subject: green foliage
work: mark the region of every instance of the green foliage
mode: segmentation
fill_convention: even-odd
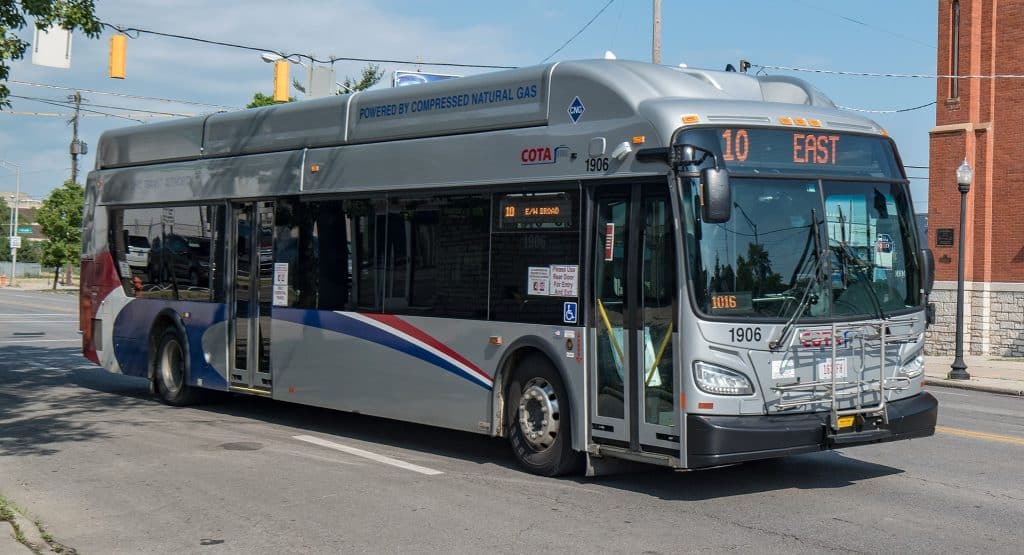
[[[342,83],[342,88],[337,94],[343,94],[360,91],[367,89],[378,83],[383,76],[384,72],[379,65],[373,64],[369,64],[362,69],[362,73],[360,78],[357,82],[352,78],[347,76]]]
[[[72,181],[66,181],[62,187],[52,191],[49,197],[43,201],[42,207],[37,211],[37,219],[46,238],[43,243],[41,261],[43,265],[56,267],[64,264],[77,262],[81,246],[81,232],[84,192],[82,186]]]
[[[21,248],[18,249],[18,263],[37,263],[42,261],[42,243],[38,241],[30,241],[23,238]]]
[[[36,28],[45,29],[55,24],[67,30],[79,30],[91,38],[97,38],[101,31],[101,24],[94,14],[94,0],[0,0],[0,109],[10,104],[8,100],[9,90],[6,84],[9,74],[8,60],[21,59],[29,44],[18,37],[17,32],[27,26],[26,17],[34,19]]]
[[[368,64],[362,71],[359,81],[347,76],[337,94],[344,94],[364,90],[376,84],[383,77],[384,73],[380,66],[375,64]],[[254,108],[279,104],[279,102],[274,101],[272,95],[265,95],[259,92],[254,93],[252,102],[246,105],[246,108]],[[296,80],[293,80],[292,87],[305,94],[306,88]],[[288,102],[294,102],[296,99],[290,96]]]
[[[280,104],[273,99],[273,95],[265,95],[259,92],[254,93],[252,102],[246,105],[246,108],[255,108]],[[294,102],[296,99],[290,96],[288,102]]]

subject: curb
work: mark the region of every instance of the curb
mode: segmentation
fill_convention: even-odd
[[[925,385],[956,389],[971,390],[1011,396],[1024,396],[1024,390],[1018,390],[1011,387],[997,387],[971,383],[968,381],[957,381],[945,379],[929,378],[925,378],[923,382]]]

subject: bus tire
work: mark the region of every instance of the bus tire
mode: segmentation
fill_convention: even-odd
[[[506,433],[517,461],[529,472],[544,476],[557,476],[579,471],[583,461],[582,454],[573,451],[571,437],[571,416],[567,391],[557,371],[546,358],[538,354],[529,354],[520,362],[509,383],[506,407]]]
[[[154,361],[153,387],[159,399],[166,404],[173,406],[184,406],[194,403],[198,397],[198,391],[187,383],[189,374],[189,364],[186,354],[185,341],[180,332],[172,327],[167,327],[160,337]]]

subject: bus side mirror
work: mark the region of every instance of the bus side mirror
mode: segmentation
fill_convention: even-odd
[[[714,167],[716,168],[706,168],[701,171],[701,186],[702,220],[707,223],[714,224],[727,222],[731,217],[732,202],[731,197],[731,190],[727,169]]]
[[[933,289],[935,278],[935,265],[933,252],[930,249],[926,248],[922,250],[922,268],[923,286],[925,294],[929,295]]]

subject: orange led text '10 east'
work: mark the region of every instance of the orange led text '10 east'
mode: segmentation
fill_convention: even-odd
[[[837,135],[822,135],[793,133],[793,163],[830,164],[835,165],[837,144],[841,137]]]

